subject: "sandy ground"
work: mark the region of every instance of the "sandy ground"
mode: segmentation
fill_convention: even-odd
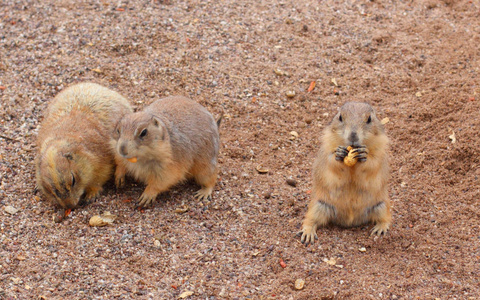
[[[0,299],[174,299],[193,291],[191,299],[477,299],[480,295],[479,127],[480,5],[479,0],[345,1],[326,0],[158,1],[23,1],[3,0],[0,6]],[[35,193],[34,166],[37,132],[49,101],[66,86],[81,81],[92,81],[114,89],[128,98],[137,110],[165,95],[187,95],[205,106],[216,116],[226,113],[221,129],[220,177],[211,202],[196,202],[192,196],[198,187],[188,181],[159,196],[153,208],[137,211],[133,205],[145,187],[130,180],[124,189],[116,190],[111,181],[96,201],[76,210],[62,223],[53,223],[54,206]],[[369,237],[370,226],[348,229],[331,226],[319,229],[319,242],[306,248],[294,234],[299,230],[310,197],[312,164],[318,148],[322,130],[330,121],[340,105],[347,101],[366,101],[374,106],[380,118],[390,118],[385,128],[391,140],[390,160],[392,171],[389,190],[393,206],[393,227],[385,237]],[[119,217],[112,225],[100,228],[88,227],[90,216],[107,211]],[[302,291],[294,288],[296,278],[306,281]],[[185,214],[174,213],[182,204],[191,208]],[[270,172],[260,175],[255,169],[260,164]],[[4,210],[8,205],[20,210],[12,215]],[[297,181],[296,187],[286,184],[287,178]],[[294,98],[286,98],[287,90],[297,93]],[[317,83],[312,92],[307,90],[313,80]],[[290,131],[297,131],[298,137],[293,139]]]

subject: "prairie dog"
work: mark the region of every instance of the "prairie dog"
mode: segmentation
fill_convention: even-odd
[[[326,127],[323,133],[321,148],[313,166],[313,186],[312,197],[303,224],[301,235],[301,241],[307,245],[318,238],[316,233],[317,227],[331,223],[346,227],[356,226],[370,222],[376,223],[371,232],[378,235],[385,234],[389,228],[391,221],[390,203],[388,193],[389,167],[387,153],[388,138],[385,134],[383,126],[377,118],[373,109],[368,103],[348,102],[342,106],[330,125]],[[346,166],[343,162],[348,153],[347,146],[355,148],[357,163],[351,167]]]
[[[38,135],[38,153],[36,161],[36,178],[38,187],[48,199],[67,209],[75,208],[83,197],[87,200],[97,196],[102,189],[103,184],[112,176],[114,164],[114,157],[110,145],[111,135],[117,123],[123,115],[133,111],[128,101],[116,92],[94,83],[81,83],[69,87],[58,94],[49,105]]]
[[[117,187],[123,186],[125,174],[129,174],[147,185],[139,200],[138,205],[144,207],[149,205],[154,201],[158,194],[168,190],[172,186],[188,178],[194,178],[202,188],[194,195],[200,200],[211,196],[217,177],[217,158],[219,151],[219,137],[218,128],[221,118],[216,122],[211,114],[202,106],[189,98],[178,96],[174,96],[157,100],[142,111],[126,115],[120,122],[114,134],[115,141],[112,145],[115,150],[115,160],[117,164],[115,179]]]

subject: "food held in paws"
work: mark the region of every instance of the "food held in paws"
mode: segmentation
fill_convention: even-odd
[[[352,146],[348,146],[347,149],[349,151],[348,155],[344,158],[344,163],[345,165],[350,167],[354,166],[357,162],[357,158],[355,158],[356,154],[354,151],[355,150]]]

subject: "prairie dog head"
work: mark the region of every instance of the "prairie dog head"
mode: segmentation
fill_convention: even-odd
[[[88,179],[92,177],[91,159],[89,154],[83,150],[81,146],[74,147],[66,141],[60,141],[49,144],[41,154],[42,158],[37,160],[37,185],[48,199],[66,209],[70,209],[74,208],[79,204],[88,183]]]
[[[370,147],[369,146],[377,136],[384,135],[384,128],[376,116],[375,112],[369,104],[358,102],[347,102],[341,107],[329,126],[330,131],[335,135],[338,145],[355,147],[364,146]]]
[[[130,162],[135,163],[139,160],[148,160],[153,157],[157,158],[161,147],[169,144],[169,137],[164,124],[160,119],[150,114],[143,112],[138,112],[136,113],[126,115],[118,124],[114,132],[113,137],[116,142],[115,147],[116,154],[124,158]]]

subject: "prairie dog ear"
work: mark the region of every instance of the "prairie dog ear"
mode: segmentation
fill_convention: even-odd
[[[69,152],[62,155],[69,160],[73,160],[73,155]]]
[[[160,133],[160,137],[159,137],[163,142],[166,138],[166,133],[167,135],[166,129],[162,121],[156,117],[154,117],[156,116],[152,117],[152,122],[154,126],[158,128]]]

